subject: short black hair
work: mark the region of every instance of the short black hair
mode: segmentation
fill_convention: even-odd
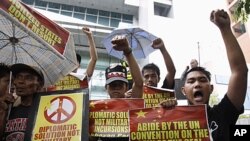
[[[183,77],[182,80],[182,81],[186,81],[186,78],[189,73],[194,71],[198,71],[203,73],[203,75],[204,73],[210,82],[211,80],[211,73],[203,67],[195,67],[193,68],[192,68],[186,72],[185,72]]]
[[[4,77],[5,76],[10,74],[10,66],[7,65],[3,63],[0,63],[0,78]]]
[[[146,65],[142,68],[142,74],[144,74],[144,70],[150,69],[151,70],[155,71],[160,78],[160,71],[159,67],[155,64],[154,63],[150,63]]]
[[[77,60],[80,65],[81,62],[81,55],[77,53],[76,54]]]
[[[21,72],[28,72],[32,74],[37,76],[38,78],[38,80],[41,86],[44,86],[45,83],[43,82],[45,82],[43,73],[42,72],[39,68],[35,66],[31,66],[26,64],[19,63],[17,64],[13,64],[10,69],[11,69],[13,75],[15,78],[17,74]]]

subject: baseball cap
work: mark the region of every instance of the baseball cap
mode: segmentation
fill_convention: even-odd
[[[20,63],[18,64],[14,64],[11,66],[11,70],[14,76],[19,73],[23,71],[26,71],[36,74],[41,81],[42,81],[42,85],[44,85],[44,76],[40,69],[34,66],[30,66],[25,64]]]
[[[127,76],[127,72],[126,67],[123,66],[119,64],[112,64],[114,65],[110,65],[106,70],[105,73],[106,81],[106,85],[112,83],[110,82],[118,81],[116,80],[122,81],[126,83],[128,83]]]

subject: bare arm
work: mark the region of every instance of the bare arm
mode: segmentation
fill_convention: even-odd
[[[223,39],[225,44],[226,48],[227,55],[231,71],[231,74],[228,87],[227,95],[230,100],[239,111],[242,107],[245,99],[247,87],[247,76],[248,70],[244,56],[239,44],[237,40],[233,34],[230,25],[230,19],[228,14],[222,10],[218,10],[216,11],[212,11],[210,18],[211,21],[216,25],[217,25],[220,30]]]
[[[152,47],[156,49],[160,49],[162,55],[164,59],[165,64],[168,74],[167,72],[165,79],[164,77],[164,82],[167,81],[168,86],[163,86],[163,88],[173,89],[174,87],[174,83],[175,75],[176,71],[175,66],[173,62],[171,57],[165,47],[164,43],[161,38],[157,38],[159,39],[154,40],[152,46]]]
[[[143,90],[143,80],[142,75],[140,71],[140,69],[132,53],[132,51],[129,45],[128,41],[125,36],[115,36],[117,37],[113,38],[112,42],[114,46],[112,47],[116,50],[123,51],[128,63],[131,73],[132,77],[134,82],[132,88],[132,98],[142,98]]]
[[[97,62],[98,57],[95,44],[94,41],[92,33],[88,27],[83,27],[82,29],[85,34],[87,35],[89,46],[90,58],[86,71],[88,77],[91,77],[92,76],[96,65],[96,60]]]

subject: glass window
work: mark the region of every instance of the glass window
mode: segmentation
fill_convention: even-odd
[[[104,25],[109,26],[109,18],[103,17],[99,17],[98,22],[98,24],[100,24]]]
[[[240,23],[235,24],[233,27],[233,29],[235,33],[236,37],[238,37],[247,32],[246,31],[245,25],[239,22]]]
[[[74,13],[73,17],[84,20],[85,18],[85,14],[78,13]]]
[[[49,9],[47,10],[55,13],[59,13],[59,9]]]
[[[35,6],[43,7],[47,7],[47,2],[38,0],[35,1]]]
[[[169,17],[169,14],[171,9],[171,5],[168,5],[160,3],[154,2],[154,15],[162,16],[165,17]]]
[[[112,18],[116,18],[120,19],[121,18],[121,14],[119,13],[111,12],[111,16]]]
[[[116,19],[111,19],[111,21],[110,26],[113,27],[118,27],[119,25],[120,20]]]
[[[48,8],[49,6],[49,8],[60,9],[60,4],[54,3],[49,2]]]
[[[94,9],[87,8],[87,13],[90,14],[97,15],[98,14],[98,10]]]
[[[97,23],[97,16],[90,15],[86,15],[86,21],[88,21],[92,22]]]
[[[62,10],[73,11],[73,6],[62,4],[62,8],[61,6]]]
[[[124,20],[121,22],[128,23],[132,24],[134,22],[132,21]]]
[[[133,21],[133,16],[131,15],[123,14],[123,18],[121,18],[125,21]]]
[[[63,15],[70,16],[71,17],[72,16],[72,12],[70,11],[61,11],[62,16]]]
[[[42,10],[46,10],[46,7],[39,7],[35,6],[35,8],[42,9]]]
[[[33,5],[34,1],[35,0],[23,0],[21,1],[29,5]]]
[[[109,17],[110,16],[110,12],[101,10],[99,10],[99,15],[102,16]]]
[[[78,12],[85,13],[86,8],[75,6],[74,9],[75,12]]]

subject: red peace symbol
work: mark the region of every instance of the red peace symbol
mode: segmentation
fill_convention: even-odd
[[[58,124],[63,123],[69,120],[75,114],[76,110],[76,104],[72,98],[65,96],[59,96],[61,97],[56,97],[50,101],[51,107],[46,109],[44,112],[44,117],[45,115],[46,120],[52,123]]]

